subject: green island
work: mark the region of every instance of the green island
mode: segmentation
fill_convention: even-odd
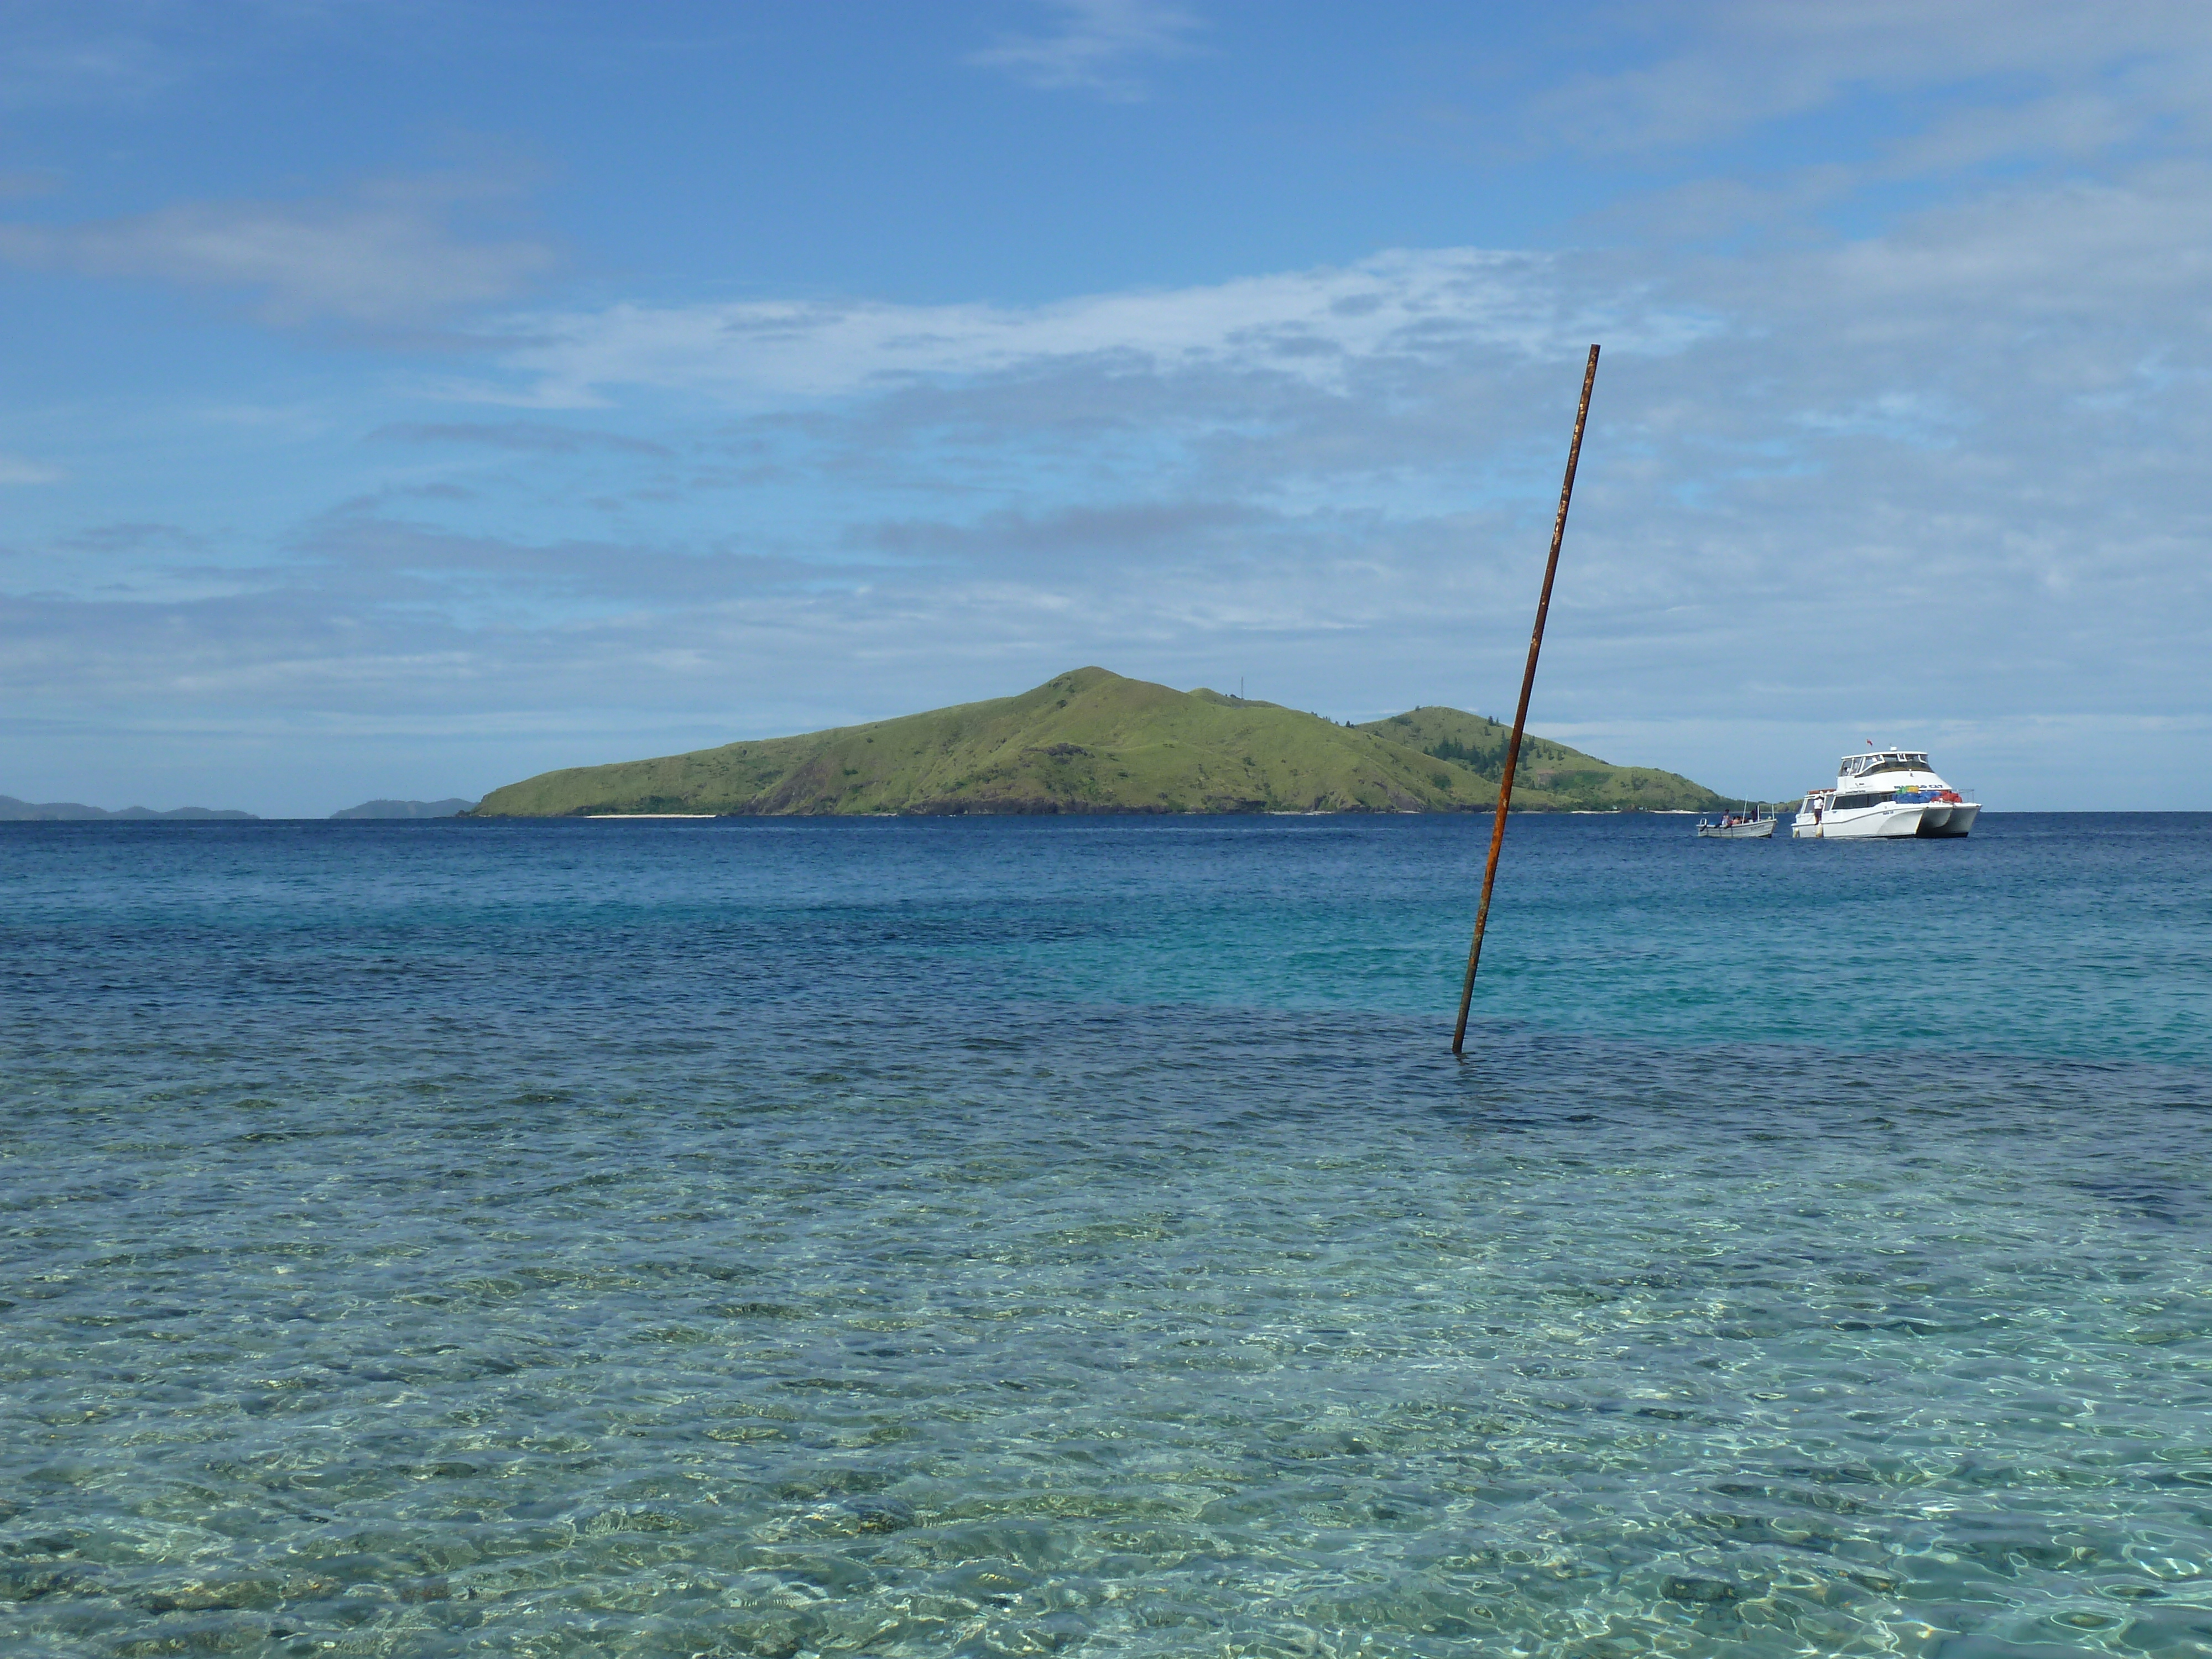
[[[471,816],[998,814],[1485,811],[1493,807],[1510,729],[1493,720],[1448,708],[1426,708],[1353,726],[1281,706],[1198,690],[1188,693],[1086,666],[1017,696],[793,737],[738,743],[661,757],[552,771],[491,791]],[[1512,805],[1516,811],[1710,811],[1729,804],[1704,787],[1668,771],[1613,765],[1549,739],[1525,736]]]

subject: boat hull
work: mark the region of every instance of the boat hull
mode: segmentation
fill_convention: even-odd
[[[1923,809],[1917,805],[1892,805],[1843,811],[1829,811],[1823,827],[1823,839],[1902,839],[1917,837]]]
[[[1771,817],[1751,823],[1727,825],[1700,825],[1697,834],[1702,838],[1723,838],[1735,839],[1766,838],[1771,836],[1776,821]]]
[[[1801,812],[1792,826],[1794,838],[1850,839],[1961,838],[1969,834],[1980,809],[1978,804],[1891,803],[1863,809],[1830,811],[1815,820]]]

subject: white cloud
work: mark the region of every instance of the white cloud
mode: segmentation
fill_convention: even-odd
[[[1843,708],[1889,724],[2051,711],[2203,712],[2207,685],[2189,665],[2212,623],[2212,584],[2196,550],[2212,527],[2212,171],[2154,164],[2100,185],[2028,185],[1928,211],[1881,237],[1639,268],[1616,256],[1402,251],[1343,268],[1030,307],[754,301],[517,318],[498,338],[510,368],[546,402],[629,402],[619,441],[563,427],[398,422],[384,436],[509,455],[515,504],[549,513],[541,540],[501,527],[504,507],[393,495],[325,516],[253,577],[254,594],[277,593],[313,659],[281,653],[289,696],[395,696],[379,664],[419,636],[469,655],[424,697],[497,681],[557,699],[561,665],[584,655],[641,708],[717,696],[747,708],[824,661],[862,665],[896,702],[973,695],[1086,659],[1184,681],[1224,655],[1303,679],[1323,705],[1378,697],[1478,702],[1510,678],[1540,551],[1583,346],[1607,346],[1555,623],[1549,718],[1727,719],[1745,697],[1787,720]],[[228,625],[200,642],[253,660],[274,599],[236,593]],[[76,630],[108,627],[97,604],[52,611],[59,657],[106,661]],[[620,517],[578,498],[611,488],[604,466],[665,495]],[[648,394],[675,390],[747,412],[712,432]],[[1855,617],[1881,617],[1883,649],[1838,650]],[[131,673],[159,673],[167,634],[149,622]],[[712,456],[738,456],[746,475],[705,497]],[[1710,672],[1716,661],[1753,665],[1751,679]]]
[[[1190,11],[1155,0],[1047,0],[1049,9],[1059,15],[1061,26],[1051,33],[1004,37],[993,47],[971,54],[967,61],[976,66],[1000,70],[1028,85],[1045,89],[1080,88],[1115,99],[1132,100],[1142,96],[1142,85],[1128,71],[1136,59],[1180,58],[1196,50],[1188,38],[1200,27],[1200,20]]]
[[[393,422],[366,434],[367,441],[438,445],[467,445],[541,455],[572,455],[595,450],[662,458],[671,457],[673,452],[665,445],[619,434],[529,422],[512,421],[496,423]]]
[[[2076,152],[2137,137],[2178,117],[2201,133],[2212,37],[2212,11],[2195,0],[1951,0],[1934,7],[1917,0],[1721,0],[1721,3],[1638,8],[1625,25],[1684,42],[1658,59],[1622,71],[1577,77],[1539,101],[1561,135],[1592,149],[1631,150],[1691,145],[1732,137],[1761,123],[1803,115],[1869,91],[1893,96],[1947,87],[1974,87],[1968,112],[1946,115],[1935,135],[1906,149],[1921,165],[1959,164],[2021,151]]]
[[[696,392],[741,404],[885,390],[918,378],[991,375],[1053,361],[1105,360],[1159,372],[1223,368],[1286,376],[1321,386],[1341,385],[1348,364],[1384,357],[1437,361],[1472,347],[1498,347],[1530,356],[1578,352],[1597,331],[1625,350],[1675,351],[1715,326],[1694,309],[1657,307],[1629,283],[1601,287],[1578,279],[1565,262],[1548,256],[1452,249],[1385,252],[1349,267],[1256,276],[1202,287],[1100,295],[1039,307],[753,301],[666,307],[622,304],[599,312],[527,314],[511,322],[501,359],[528,387],[455,386],[456,395],[571,408],[601,402],[612,387],[641,386]]]
[[[135,101],[175,82],[181,70],[173,52],[128,20],[114,16],[88,21],[77,6],[17,3],[7,7],[4,40],[0,40],[0,107],[19,109]]]
[[[0,259],[21,265],[258,291],[265,316],[283,325],[326,319],[377,327],[423,323],[459,309],[511,298],[527,280],[551,265],[549,248],[529,240],[471,240],[456,234],[447,221],[456,202],[483,199],[486,187],[462,180],[380,181],[337,202],[229,202],[182,204],[134,217],[76,225],[0,223]]]
[[[217,7],[191,0],[0,0],[0,109],[143,109],[181,89],[236,70],[244,63],[301,40],[327,39],[330,28],[363,9],[343,0],[229,0]]]
[[[0,453],[0,484],[40,484],[58,482],[66,475],[58,468],[19,455]]]

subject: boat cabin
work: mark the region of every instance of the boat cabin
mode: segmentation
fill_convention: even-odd
[[[1930,771],[1927,753],[1890,750],[1844,756],[1839,763],[1838,780],[1864,777],[1883,773]]]

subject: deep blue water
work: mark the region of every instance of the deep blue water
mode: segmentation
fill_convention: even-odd
[[[1513,819],[1466,1062],[1446,1053],[1486,818],[0,825],[0,1651],[52,1654],[2212,1654],[2212,816],[1990,815],[1961,843],[1699,843],[1680,817]]]

